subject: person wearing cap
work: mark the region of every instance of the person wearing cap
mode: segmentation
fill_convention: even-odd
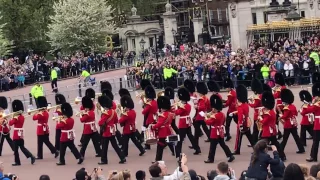
[[[287,89],[283,89],[280,94],[281,100],[284,106],[283,107],[283,114],[279,115],[280,120],[283,124],[284,130],[283,139],[281,143],[281,146],[283,150],[284,150],[288,140],[288,139],[291,133],[293,137],[298,148],[298,150],[296,153],[300,154],[305,152],[305,150],[300,140],[297,129],[298,123],[296,118],[297,118],[298,113],[295,105],[293,104],[294,100],[294,96],[291,90]]]
[[[228,100],[224,100],[224,107],[228,107],[226,121],[226,128],[225,126],[226,132],[226,141],[229,141],[231,138],[230,131],[230,127],[232,120],[233,119],[237,124],[238,118],[237,120],[238,116],[237,115],[231,116],[229,116],[230,113],[236,111],[237,97],[236,91],[234,90],[234,86],[232,80],[229,78],[224,80],[224,86],[228,92],[227,99]]]
[[[214,94],[218,96],[222,99],[222,97],[219,92],[220,92],[220,88],[219,84],[215,81],[210,80],[210,81],[207,82],[208,90]]]
[[[210,102],[212,110],[205,116],[205,123],[211,127],[210,140],[210,149],[208,157],[208,159],[203,162],[208,163],[214,163],[215,154],[217,145],[220,144],[221,147],[225,153],[227,157],[228,158],[229,158],[228,162],[232,162],[235,158],[232,154],[229,148],[225,143],[224,137],[225,133],[224,129],[225,117],[224,113],[222,112],[223,106],[222,99],[217,95],[213,94],[210,98]]]
[[[145,95],[146,101],[144,105],[144,110],[143,108],[142,113],[144,116],[144,120],[143,127],[147,128],[151,124],[155,123],[156,119],[154,118],[156,115],[158,111],[158,108],[157,101],[153,100],[156,98],[156,94],[154,88],[150,85],[149,85],[145,87]],[[145,143],[145,148],[146,150],[150,150],[151,149],[150,145],[146,144]],[[143,129],[141,137],[142,136],[144,136],[144,131]]]
[[[91,98],[87,96],[86,96],[82,98],[82,106],[84,109],[80,115],[80,122],[83,123],[82,143],[82,146],[80,150],[81,157],[85,157],[85,152],[87,148],[89,141],[91,140],[94,146],[96,154],[96,157],[100,157],[101,155],[100,143],[99,143],[101,139],[100,139],[95,120],[95,113],[93,109],[93,102]]]
[[[156,134],[158,138],[156,154],[155,161],[161,161],[163,156],[163,152],[164,148],[169,144],[166,142],[166,138],[174,133],[171,127],[171,123],[174,117],[174,114],[170,112],[171,106],[170,99],[165,96],[161,96],[157,98],[157,103],[160,110],[156,124],[151,124],[150,126],[151,130],[153,130],[157,132],[157,134]],[[174,155],[174,151],[173,146],[169,145],[170,150]]]
[[[50,74],[51,78],[51,82],[52,92],[58,92],[57,82],[58,78],[58,74],[56,69],[58,64],[57,62],[53,62],[53,68],[51,70],[51,76]]]
[[[37,99],[39,98],[37,97],[44,96],[44,89],[42,85],[38,82],[32,87],[32,88],[30,92],[31,96],[34,98],[37,108],[39,108],[38,101]]]
[[[249,117],[249,106],[247,102],[248,100],[248,95],[247,88],[243,85],[238,85],[236,89],[237,105],[237,110],[233,112],[230,113],[229,116],[237,116],[237,130],[234,153],[236,155],[240,155],[240,152],[243,134],[244,136],[245,134],[252,148],[254,144],[252,140],[252,136],[250,130],[250,122],[248,121],[251,121]]]
[[[259,131],[256,123],[258,119],[259,113],[262,107],[261,100],[263,91],[263,87],[261,81],[257,79],[253,79],[251,83],[251,89],[254,93],[255,94],[251,97],[253,98],[248,99],[249,101],[248,105],[252,108],[254,109],[254,119],[253,117],[254,122],[253,127],[252,140],[254,144],[257,142],[258,142],[259,136]]]
[[[178,129],[179,127],[178,133],[179,131],[180,140],[177,144],[176,149],[176,157],[179,158],[182,151],[182,145],[184,140],[187,135],[191,143],[193,150],[194,148],[197,152],[201,152],[201,150],[198,144],[196,144],[192,131],[191,127],[192,125],[192,121],[190,115],[191,109],[191,105],[187,102],[191,100],[190,99],[189,91],[185,88],[179,88],[178,91],[178,95],[180,102],[178,102],[175,108],[174,112],[176,116],[180,116],[179,118]]]
[[[43,144],[46,144],[52,154],[54,154],[54,155],[56,159],[59,155],[59,153],[56,149],[52,144],[49,139],[49,128],[48,124],[49,114],[47,108],[48,104],[46,99],[44,96],[40,96],[39,98],[38,96],[38,104],[40,108],[44,108],[37,113],[33,115],[33,121],[37,121],[37,158],[38,160],[43,159]]]
[[[14,150],[13,142],[10,136],[10,128],[6,119],[0,124],[0,156],[2,156],[2,152],[4,140],[6,139],[8,143],[12,150],[13,152]],[[5,112],[8,107],[8,103],[6,97],[2,96],[0,96],[0,118],[2,118],[5,114]]]
[[[20,166],[21,164],[20,158],[19,155],[19,148],[20,148],[24,155],[31,160],[31,164],[34,164],[36,159],[35,158],[31,153],[25,146],[24,139],[24,129],[23,129],[25,118],[22,114],[24,110],[23,104],[22,101],[18,100],[14,100],[12,103],[12,111],[19,114],[16,114],[9,122],[9,126],[13,126],[14,128],[13,134],[14,154],[14,160],[15,162],[11,165],[14,166]],[[19,112],[20,112],[22,113],[18,113]]]
[[[57,116],[62,116],[61,107],[62,104],[65,103],[66,103],[66,99],[65,99],[64,95],[60,94],[56,94],[55,97],[56,106],[57,106],[54,113],[56,117]],[[60,144],[61,130],[58,126],[58,122],[56,122],[56,126],[55,141],[55,146],[56,150],[60,151]]]
[[[83,164],[81,163],[85,160],[84,159],[79,152],[74,143],[75,135],[74,128],[73,130],[74,124],[74,119],[72,118],[73,114],[73,110],[70,104],[68,103],[63,103],[61,106],[61,110],[63,117],[60,119],[58,119],[58,124],[57,126],[61,129],[60,148],[60,153],[59,162],[55,164],[59,165],[57,166],[65,165],[65,155],[67,147],[69,148],[75,157],[78,161],[78,164]]]
[[[314,98],[313,103],[313,107],[312,105],[313,111],[311,112],[313,112],[315,119],[314,118],[313,137],[313,142],[310,154],[310,157],[306,159],[306,161],[311,162],[317,162],[319,145],[320,139],[320,83],[315,83],[312,87],[312,94]]]
[[[262,127],[261,126],[262,131],[260,135],[261,135],[261,139],[265,139],[266,140],[276,147],[278,152],[281,159],[285,160],[286,156],[277,139],[277,135],[276,118],[276,114],[274,110],[275,102],[275,100],[272,93],[267,91],[262,94],[261,101],[263,107],[261,110],[261,114],[258,116],[258,120]]]
[[[172,87],[166,87],[165,90],[164,95],[170,98],[171,105],[172,105],[175,103],[174,97],[175,99],[174,90]],[[175,117],[171,123],[171,126],[177,135],[178,134],[179,134],[177,125],[176,124]],[[174,113],[174,107],[172,106],[172,113]]]
[[[122,164],[126,162],[125,155],[124,157],[123,153],[119,147],[117,142],[115,138],[116,132],[116,125],[118,121],[118,118],[116,112],[112,107],[112,100],[106,96],[101,96],[97,99],[99,103],[103,109],[103,111],[101,115],[101,117],[98,123],[99,125],[102,129],[102,143],[101,160],[98,164],[102,165],[104,164],[108,164],[108,158],[107,153],[108,155],[108,150],[109,142],[111,142],[111,144],[120,159],[120,164]]]
[[[285,80],[282,74],[280,73],[276,73],[275,76],[275,84],[276,86],[272,89],[274,97],[276,101],[276,106],[277,120],[279,119],[279,115],[283,113],[283,105],[281,100],[281,96],[280,95],[282,90],[285,89],[286,89],[285,82]],[[279,121],[277,121],[278,140],[279,139],[283,138],[282,133],[279,128]]]
[[[135,145],[139,150],[140,152],[139,156],[140,156],[144,155],[146,151],[138,140],[135,135],[136,127],[136,113],[134,109],[134,103],[130,96],[123,96],[120,100],[121,105],[124,109],[119,120],[119,123],[122,128],[123,126],[123,132],[122,136],[123,138],[123,142],[122,147],[124,155],[126,158],[128,156],[129,140],[130,139]]]
[[[301,113],[302,119],[300,123],[301,126],[300,131],[300,140],[305,147],[306,145],[306,138],[307,140],[306,133],[308,130],[309,134],[313,134],[313,124],[314,119],[312,103],[312,96],[309,91],[305,90],[301,90],[299,93],[299,95],[300,99],[303,103],[302,107],[299,110],[300,115]]]

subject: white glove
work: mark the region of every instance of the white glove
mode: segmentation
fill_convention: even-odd
[[[200,113],[199,111],[199,115],[202,117],[205,117],[205,113],[202,111]]]
[[[229,117],[232,117],[233,115],[233,113],[229,113]]]

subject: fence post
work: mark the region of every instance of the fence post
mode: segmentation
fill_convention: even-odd
[[[122,85],[122,78],[120,78],[120,90],[123,86]]]
[[[82,94],[81,83],[79,83],[78,88],[79,88],[78,93],[79,91],[79,97],[82,97]]]
[[[29,93],[29,104],[32,105],[33,105],[33,100],[32,95],[33,94]]]

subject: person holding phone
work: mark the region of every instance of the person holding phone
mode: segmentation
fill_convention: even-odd
[[[220,162],[217,166],[217,170],[218,174],[214,179],[215,180],[236,180],[236,178],[235,173],[233,169],[229,167],[228,163],[224,162]]]

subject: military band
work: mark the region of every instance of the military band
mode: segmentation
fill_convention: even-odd
[[[224,86],[228,92],[227,99],[226,101],[225,99],[224,106],[227,107],[228,107],[226,121],[226,141],[229,141],[231,138],[230,132],[230,128],[232,120],[237,124],[238,120],[238,116],[236,114],[232,114],[232,116],[229,116],[229,114],[236,111],[237,97],[235,89],[234,91],[234,86],[232,81],[229,78],[224,81]]]
[[[282,74],[280,73],[276,73],[275,76],[275,87],[272,88],[273,93],[276,103],[275,107],[276,109],[277,127],[277,131],[278,139],[281,139],[283,137],[282,134],[282,133],[279,127],[279,115],[283,113],[283,105],[281,100],[281,96],[280,95],[282,90],[285,89],[286,89],[285,82],[285,80]]]
[[[303,146],[307,146],[307,138],[306,134],[307,132],[312,135],[313,133],[313,129],[314,117],[312,105],[312,96],[309,91],[305,90],[303,90],[299,92],[300,99],[303,103],[302,107],[299,110],[300,115],[301,113],[302,118],[300,124],[301,125],[300,130],[300,140],[303,145]]]

